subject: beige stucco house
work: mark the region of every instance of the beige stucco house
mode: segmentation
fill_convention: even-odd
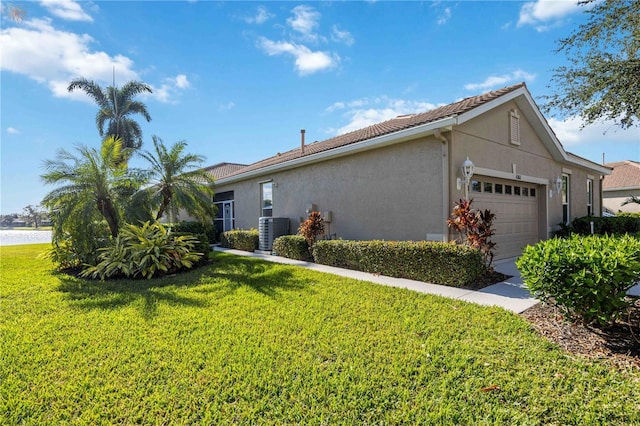
[[[322,141],[305,145],[303,130],[299,147],[249,165],[222,163],[208,169],[216,178],[216,203],[220,210],[218,224],[221,230],[258,228],[259,218],[270,216],[288,219],[290,232],[294,233],[309,210],[322,211],[325,217],[327,234],[342,239],[429,240],[447,241],[457,237],[447,229],[446,221],[455,202],[467,193],[477,208],[490,208],[497,216],[495,222],[498,258],[518,256],[523,246],[550,237],[559,224],[589,213],[601,215],[601,180],[611,169],[566,152],[523,83],[473,97],[423,113],[403,116]],[[466,182],[461,165],[468,159],[473,165],[473,174]]]
[[[612,173],[604,178],[603,185],[603,206],[610,211],[614,213],[621,211],[624,212],[640,212],[640,204],[634,203],[630,203],[623,206],[622,203],[632,196],[640,197],[640,163],[633,161],[623,161],[604,164],[612,169]]]

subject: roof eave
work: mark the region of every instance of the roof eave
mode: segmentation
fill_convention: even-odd
[[[216,185],[222,185],[229,184],[248,179],[303,166],[344,156],[392,145],[423,136],[427,136],[433,134],[436,129],[443,129],[451,130],[452,126],[457,125],[457,115],[439,120],[377,137],[331,149],[314,154],[308,155],[284,162],[268,166],[225,178],[217,179]]]

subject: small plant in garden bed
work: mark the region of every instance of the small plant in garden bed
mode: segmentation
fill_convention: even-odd
[[[484,211],[472,209],[473,200],[467,200],[463,198],[458,201],[454,207],[450,217],[447,221],[447,225],[451,228],[459,232],[462,243],[478,249],[482,252],[487,268],[491,268],[493,263],[495,244],[490,239],[495,233],[495,229],[492,228],[496,215],[486,208]]]

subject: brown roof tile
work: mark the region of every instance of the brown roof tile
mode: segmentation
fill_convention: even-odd
[[[214,177],[215,180],[228,176],[248,166],[243,164],[229,163],[223,162],[218,164],[207,167],[204,170]]]
[[[613,169],[611,174],[604,177],[603,185],[603,189],[634,187],[640,187],[640,163],[633,161],[627,160],[625,161],[608,163],[604,165]]]
[[[357,130],[322,141],[305,145],[304,153],[298,148],[285,152],[257,162],[224,176],[228,177],[259,169],[303,157],[363,141],[388,134],[451,117],[457,116],[520,88],[525,86],[524,82],[518,84],[464,99],[460,101],[431,110],[423,113],[401,116]]]

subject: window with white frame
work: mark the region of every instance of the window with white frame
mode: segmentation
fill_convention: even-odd
[[[563,224],[569,224],[570,220],[570,186],[569,175],[563,173],[562,178],[562,184],[561,197],[563,213]]]
[[[273,199],[273,182],[265,182],[261,184],[261,216],[266,217],[272,217]]]
[[[593,213],[593,179],[587,179],[587,215],[592,217]]]

